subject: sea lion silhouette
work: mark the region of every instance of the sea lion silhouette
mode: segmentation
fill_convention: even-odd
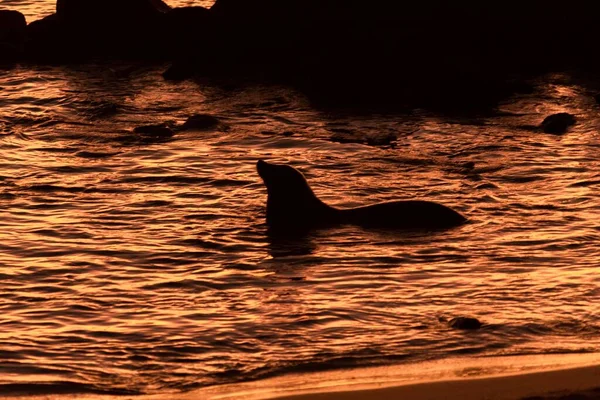
[[[441,229],[455,227],[465,222],[466,218],[459,213],[450,208],[435,202],[416,200],[384,202],[355,208],[341,209],[327,205],[316,196],[310,187],[303,174],[292,166],[272,164],[260,159],[257,163],[257,171],[267,187],[268,196],[267,200],[266,221],[269,228],[279,231],[288,232],[306,231],[315,228],[347,224],[358,225],[367,228],[402,229],[412,230],[429,229]]]

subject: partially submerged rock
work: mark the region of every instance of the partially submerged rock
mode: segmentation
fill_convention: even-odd
[[[216,129],[224,127],[224,126],[219,119],[211,115],[207,114],[197,114],[188,118],[185,123],[181,126],[180,130],[207,130]]]
[[[575,116],[569,113],[564,112],[560,113],[557,113],[549,116],[544,119],[540,126],[543,132],[551,134],[563,134],[567,132],[570,127],[576,124],[576,120]]]
[[[462,330],[477,330],[481,328],[483,324],[477,319],[472,317],[455,317],[448,320],[442,317],[438,319],[442,322],[447,323],[450,328]]]

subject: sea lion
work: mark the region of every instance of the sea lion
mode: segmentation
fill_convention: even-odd
[[[257,171],[267,187],[268,196],[267,200],[266,221],[269,228],[277,231],[292,232],[309,230],[315,228],[349,224],[370,228],[402,229],[415,230],[426,229],[431,230],[455,227],[465,222],[466,218],[452,209],[438,203],[420,200],[394,201],[375,204],[355,208],[341,209],[327,205],[316,196],[310,187],[303,174],[298,170],[288,165],[272,164],[260,159],[257,163]]]

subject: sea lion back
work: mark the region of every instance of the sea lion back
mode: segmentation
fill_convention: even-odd
[[[344,220],[350,223],[366,227],[379,228],[418,229],[443,229],[461,225],[466,222],[466,218],[456,211],[446,206],[435,202],[418,200],[410,200],[406,201],[396,201],[381,203],[349,209],[341,210]]]

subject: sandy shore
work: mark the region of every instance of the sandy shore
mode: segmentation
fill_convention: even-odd
[[[262,400],[266,399],[289,400],[369,400],[374,399],[441,400],[546,400],[600,400],[600,354],[465,358],[459,358],[414,364],[319,373],[301,374],[217,388],[210,388],[191,395],[184,400],[200,399],[215,400]]]
[[[600,354],[586,354],[533,356],[458,358],[413,364],[316,373],[297,374],[250,382],[205,388],[190,393],[175,393],[146,396],[103,396],[84,394],[22,396],[16,397],[0,393],[0,399],[91,400],[258,400],[386,400],[390,399],[411,400],[600,400]]]
[[[339,392],[304,394],[280,397],[279,400],[344,400],[391,399],[436,400],[442,399],[453,400],[512,400],[527,399],[531,400],[554,399],[564,399],[577,400],[592,399],[596,400],[600,399],[600,366],[594,366],[555,371],[550,371],[511,376],[435,382],[404,385],[379,389],[358,390],[347,392]]]

